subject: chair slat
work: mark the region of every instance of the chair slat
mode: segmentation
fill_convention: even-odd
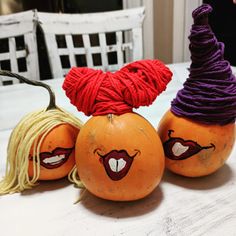
[[[57,49],[58,53],[59,56],[65,55],[69,55],[69,51],[68,48],[59,48]]]
[[[36,60],[34,59],[38,57],[37,47],[34,45],[36,41],[36,34],[26,34],[24,35],[25,43],[26,50],[25,51],[26,55],[26,59],[28,75],[29,79],[34,80],[39,80],[40,76],[39,73],[38,64],[38,60]],[[28,53],[29,52],[31,53]]]
[[[16,56],[17,58],[26,57],[26,50],[18,50],[20,51],[16,51]],[[11,59],[10,58],[10,56],[9,52],[5,53],[0,54],[0,61],[7,60]]]
[[[49,61],[50,65],[52,69],[52,74],[53,78],[55,78],[62,77],[64,73],[63,74],[62,67],[60,59],[58,52],[56,41],[56,38],[54,34],[48,34],[46,38],[45,36],[45,40],[47,47],[48,55],[50,60]]]
[[[87,65],[88,67],[92,67],[94,66],[93,63],[92,54],[91,49],[89,35],[87,34],[83,34],[85,35],[82,35],[84,47],[85,47],[85,53],[87,61]]]
[[[135,28],[131,31],[133,32],[132,35],[132,40],[133,44],[132,42],[133,48],[132,47],[133,55],[132,61],[135,61],[140,59],[141,56],[142,58],[143,52],[143,44],[141,43],[142,41],[142,29],[138,28]]]
[[[68,50],[69,54],[70,66],[73,67],[71,66],[76,66],[76,62],[74,53],[74,49],[72,37],[71,35],[66,35],[65,37]]]
[[[18,73],[18,68],[16,54],[16,45],[15,38],[10,38],[8,39],[9,45],[9,54],[10,58],[8,59],[10,59],[11,71],[15,73]],[[15,79],[12,80],[13,84],[15,84],[19,83],[19,80]]]
[[[117,63],[119,68],[122,67],[123,63],[124,64],[123,56],[122,45],[122,31],[118,31],[117,33],[116,31],[116,36],[117,44],[116,42],[117,54]]]
[[[11,53],[8,52],[0,54],[0,61],[9,60],[10,56],[10,54]]]
[[[99,41],[101,49],[100,48],[101,54],[101,56],[103,68],[101,69],[104,69],[106,72],[108,69],[108,64],[107,51],[106,38],[104,33],[100,33],[99,36]]]

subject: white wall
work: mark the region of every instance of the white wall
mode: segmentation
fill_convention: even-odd
[[[144,58],[147,59],[153,59],[154,57],[154,37],[153,18],[153,0],[123,0],[123,7],[124,9],[129,8],[137,7],[141,6],[145,6],[145,17],[143,25],[143,30],[144,48]]]
[[[196,8],[202,4],[202,0],[173,0],[167,4],[165,0],[127,0],[123,0],[123,4],[124,8],[129,8],[141,6],[145,6],[144,35],[144,58],[150,58],[159,57],[160,53],[164,60],[164,61],[171,62],[181,62],[190,60],[189,46],[189,42],[188,37],[190,33],[190,29],[193,21],[192,18],[192,11]],[[168,31],[169,29],[173,30],[172,34],[168,34],[172,39],[172,45],[169,45],[170,41],[166,41],[164,35],[159,35],[155,34],[158,29],[155,27],[154,29],[154,14],[158,14],[156,13],[160,13],[163,20],[173,20],[173,22],[164,22],[165,28],[164,30]],[[163,47],[167,47],[172,49],[172,59],[170,55],[162,55],[163,53],[167,54],[167,52],[162,50],[159,46]],[[159,9],[154,9],[154,5],[158,8],[159,5],[164,6],[173,5],[173,9],[162,9],[161,13]],[[159,19],[157,23],[163,24]],[[158,1],[158,4],[154,3],[154,1]],[[170,14],[174,14],[171,19]],[[158,36],[154,40],[154,35]],[[165,43],[161,41],[165,40]],[[174,4],[169,4],[172,2]]]
[[[173,31],[173,0],[155,0],[154,3],[154,40],[155,58],[159,59],[166,63],[171,63],[172,61],[172,53]]]
[[[192,17],[192,11],[196,8],[202,4],[202,0],[173,0],[173,32],[173,62],[177,62],[188,61],[190,60],[189,43],[188,37],[190,33],[190,29],[193,22]]]
[[[18,0],[0,0],[0,15],[4,15],[9,14],[16,12],[22,11],[23,9],[22,2]]]

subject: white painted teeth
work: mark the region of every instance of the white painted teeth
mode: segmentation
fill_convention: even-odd
[[[189,148],[189,146],[185,146],[180,143],[181,142],[177,142],[173,145],[172,150],[173,154],[177,157],[186,152]]]
[[[126,161],[122,158],[121,158],[117,160],[113,158],[110,158],[108,162],[110,167],[113,172],[118,172],[122,170],[125,166],[126,165]]]
[[[65,158],[65,156],[63,153],[62,155],[58,155],[47,158],[46,158],[42,161],[46,164],[48,164],[48,163],[52,165],[58,164],[60,162]]]

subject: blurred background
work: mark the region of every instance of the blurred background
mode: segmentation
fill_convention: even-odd
[[[144,37],[144,58],[157,58],[167,63],[189,61],[188,38],[189,32],[192,22],[191,11],[203,3],[202,2],[208,3],[212,6],[214,10],[210,17],[210,23],[214,32],[219,40],[225,43],[225,57],[232,65],[236,65],[236,32],[235,28],[236,16],[236,4],[233,4],[233,0],[187,0],[98,0],[43,0],[39,1],[25,0],[0,0],[0,15],[8,14],[31,9],[37,9],[38,11],[49,12],[80,13],[100,12],[105,11],[117,10],[141,6],[145,6]],[[39,54],[45,54],[45,49],[42,38],[39,31],[38,36],[41,42],[39,50]],[[39,63],[46,63],[45,59]],[[46,71],[47,69],[44,65]]]

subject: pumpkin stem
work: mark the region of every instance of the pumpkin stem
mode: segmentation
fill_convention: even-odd
[[[49,93],[50,99],[49,104],[46,110],[56,109],[57,108],[55,100],[55,95],[50,86],[42,82],[33,80],[30,80],[18,74],[10,72],[11,71],[1,70],[0,71],[0,75],[4,76],[8,76],[11,77],[16,78],[22,82],[24,82],[31,85],[36,86],[44,87]]]
[[[113,114],[108,114],[107,117],[108,119],[112,124]]]

